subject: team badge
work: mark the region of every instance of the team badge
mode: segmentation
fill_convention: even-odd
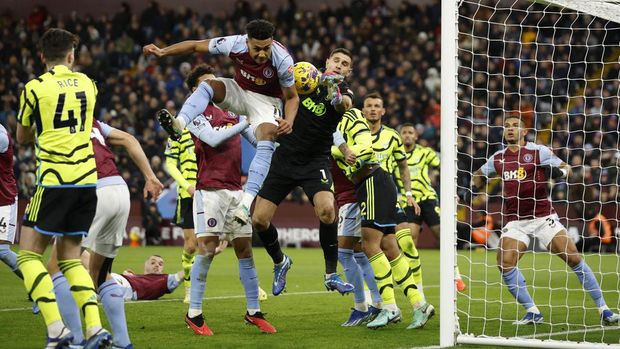
[[[533,155],[528,153],[523,156],[523,161],[527,163],[529,163],[533,161]]]
[[[216,226],[217,224],[217,220],[213,218],[210,218],[209,220],[208,218],[207,225],[212,228]]]
[[[267,67],[263,69],[263,74],[267,79],[272,78],[274,73],[272,69],[269,67]]]

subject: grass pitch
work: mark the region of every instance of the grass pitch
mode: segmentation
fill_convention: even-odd
[[[207,322],[214,333],[214,337],[199,337],[186,327],[183,319],[188,307],[182,301],[183,287],[157,301],[132,302],[125,304],[129,331],[135,348],[194,348],[206,346],[221,348],[314,348],[318,347],[405,348],[439,345],[439,317],[435,317],[422,330],[405,330],[411,319],[412,311],[400,290],[396,289],[397,301],[403,313],[403,322],[373,331],[364,327],[344,328],[339,325],[348,318],[353,297],[325,291],[323,284],[323,257],[320,249],[286,249],[294,263],[288,275],[287,292],[277,298],[271,295],[272,263],[261,247],[255,250],[255,259],[261,285],[270,295],[267,301],[261,303],[262,311],[268,314],[267,318],[279,331],[274,335],[261,334],[256,327],[244,325],[245,302],[242,287],[238,278],[237,264],[233,251],[229,248],[214,261],[209,273],[203,311]],[[601,328],[591,300],[585,296],[572,272],[567,273],[560,260],[545,254],[526,255],[521,266],[531,290],[532,281],[535,276],[533,297],[545,315],[547,324],[517,328],[509,323],[524,313],[501,284],[499,273],[494,266],[494,252],[460,252],[459,265],[469,287],[458,299],[461,331],[478,334],[512,336],[516,335],[540,338],[587,340],[595,342],[618,343],[620,332],[617,328]],[[45,331],[42,317],[32,314],[21,282],[4,266],[0,266],[0,340],[3,348],[31,348],[44,347]],[[159,247],[133,248],[123,247],[112,269],[119,272],[127,268],[140,272],[144,261],[150,254],[160,254],[166,261],[166,272],[180,270],[181,247]],[[617,261],[617,255],[599,256],[587,256],[587,261],[595,272],[603,269],[603,286],[608,304],[613,309],[618,308],[618,288]],[[424,287],[427,300],[439,308],[439,250],[420,250],[424,273]],[[589,326],[561,325],[568,322],[575,324],[585,323]],[[569,292],[559,290],[565,286],[576,289]],[[549,265],[559,272],[548,273]],[[543,271],[533,272],[533,266]],[[552,295],[549,291],[549,285],[554,289]],[[581,307],[584,301],[588,309]],[[548,325],[550,320],[557,325]],[[547,306],[551,301],[555,306]]]

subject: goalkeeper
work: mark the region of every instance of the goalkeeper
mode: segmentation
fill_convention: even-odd
[[[558,256],[570,266],[585,289],[590,295],[599,310],[601,321],[606,325],[618,324],[620,316],[611,311],[606,304],[599,284],[590,268],[580,256],[574,242],[568,237],[566,229],[561,223],[551,204],[547,190],[549,178],[555,179],[566,178],[570,172],[570,167],[553,154],[551,150],[544,146],[525,141],[527,130],[522,119],[515,116],[505,117],[503,135],[508,147],[497,152],[479,169],[473,175],[474,184],[478,187],[482,184],[482,178],[497,175],[501,177],[503,188],[502,216],[506,223],[503,229],[497,256],[497,261],[502,277],[510,292],[527,311],[523,319],[513,322],[517,325],[531,324],[543,322],[543,316],[527,290],[524,277],[517,267],[517,263],[527,248],[531,237],[536,237],[549,251]]]

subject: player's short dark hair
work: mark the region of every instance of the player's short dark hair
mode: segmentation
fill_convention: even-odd
[[[77,47],[79,41],[79,37],[66,30],[58,28],[49,28],[40,39],[40,48],[44,58],[48,61],[58,61],[64,59],[64,58],[68,52]]]
[[[371,98],[375,99],[379,99],[383,101],[383,98],[379,92],[372,92],[365,95],[363,100],[365,101],[367,99]]]
[[[504,123],[509,119],[518,119],[520,122],[520,124],[525,125],[525,121],[523,117],[516,115],[512,115],[510,114],[504,117]]]
[[[259,40],[263,40],[268,39],[273,37],[275,30],[275,26],[271,22],[261,19],[257,19],[249,22],[245,27],[248,38],[258,39]]]
[[[343,54],[347,56],[352,60],[353,60],[353,56],[350,50],[340,47],[331,51],[329,55],[330,58],[334,55],[338,53],[339,53]]]
[[[190,90],[197,87],[199,83],[199,78],[206,74],[213,74],[215,69],[211,66],[206,64],[200,64],[195,67],[188,75],[185,80],[186,85]]]
[[[411,127],[415,129],[416,129],[415,125],[413,123],[405,122],[407,123],[402,123],[400,126],[401,129],[405,127]]]

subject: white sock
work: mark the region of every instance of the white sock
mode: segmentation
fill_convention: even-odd
[[[49,338],[55,338],[61,335],[63,328],[65,327],[63,322],[59,320],[54,322],[47,326],[48,334]]]
[[[98,333],[102,328],[101,326],[95,326],[88,328],[86,331],[86,338],[89,338]]]
[[[188,317],[192,318],[197,316],[203,313],[201,309],[195,309],[189,308],[188,313]]]
[[[605,310],[609,310],[609,307],[606,305],[604,305],[598,308],[599,314],[602,314]]]
[[[538,306],[533,306],[529,308],[528,307],[527,312],[531,312],[536,314],[540,314],[540,312],[538,308],[536,307]]]
[[[254,199],[254,197],[252,194],[244,192],[241,200],[241,204],[242,204],[246,207],[250,208],[252,203]]]
[[[247,311],[250,316],[254,315],[258,312],[260,312],[260,309],[247,309]]]
[[[368,307],[366,303],[364,302],[360,303],[355,303],[354,305],[354,309],[362,312],[366,312],[368,311]]]
[[[383,304],[383,309],[385,309],[393,312],[398,311],[398,306],[397,308],[396,304]]]
[[[372,305],[376,307],[376,304],[374,303],[372,303],[372,298],[371,293],[369,289],[365,289],[364,292],[366,301],[368,305]]]
[[[325,274],[324,277],[325,281],[326,280],[330,277],[336,273],[328,273],[330,274]]]
[[[179,132],[180,132],[185,129],[186,123],[185,119],[181,116],[178,116],[173,120],[173,124],[172,125],[175,130]]]

